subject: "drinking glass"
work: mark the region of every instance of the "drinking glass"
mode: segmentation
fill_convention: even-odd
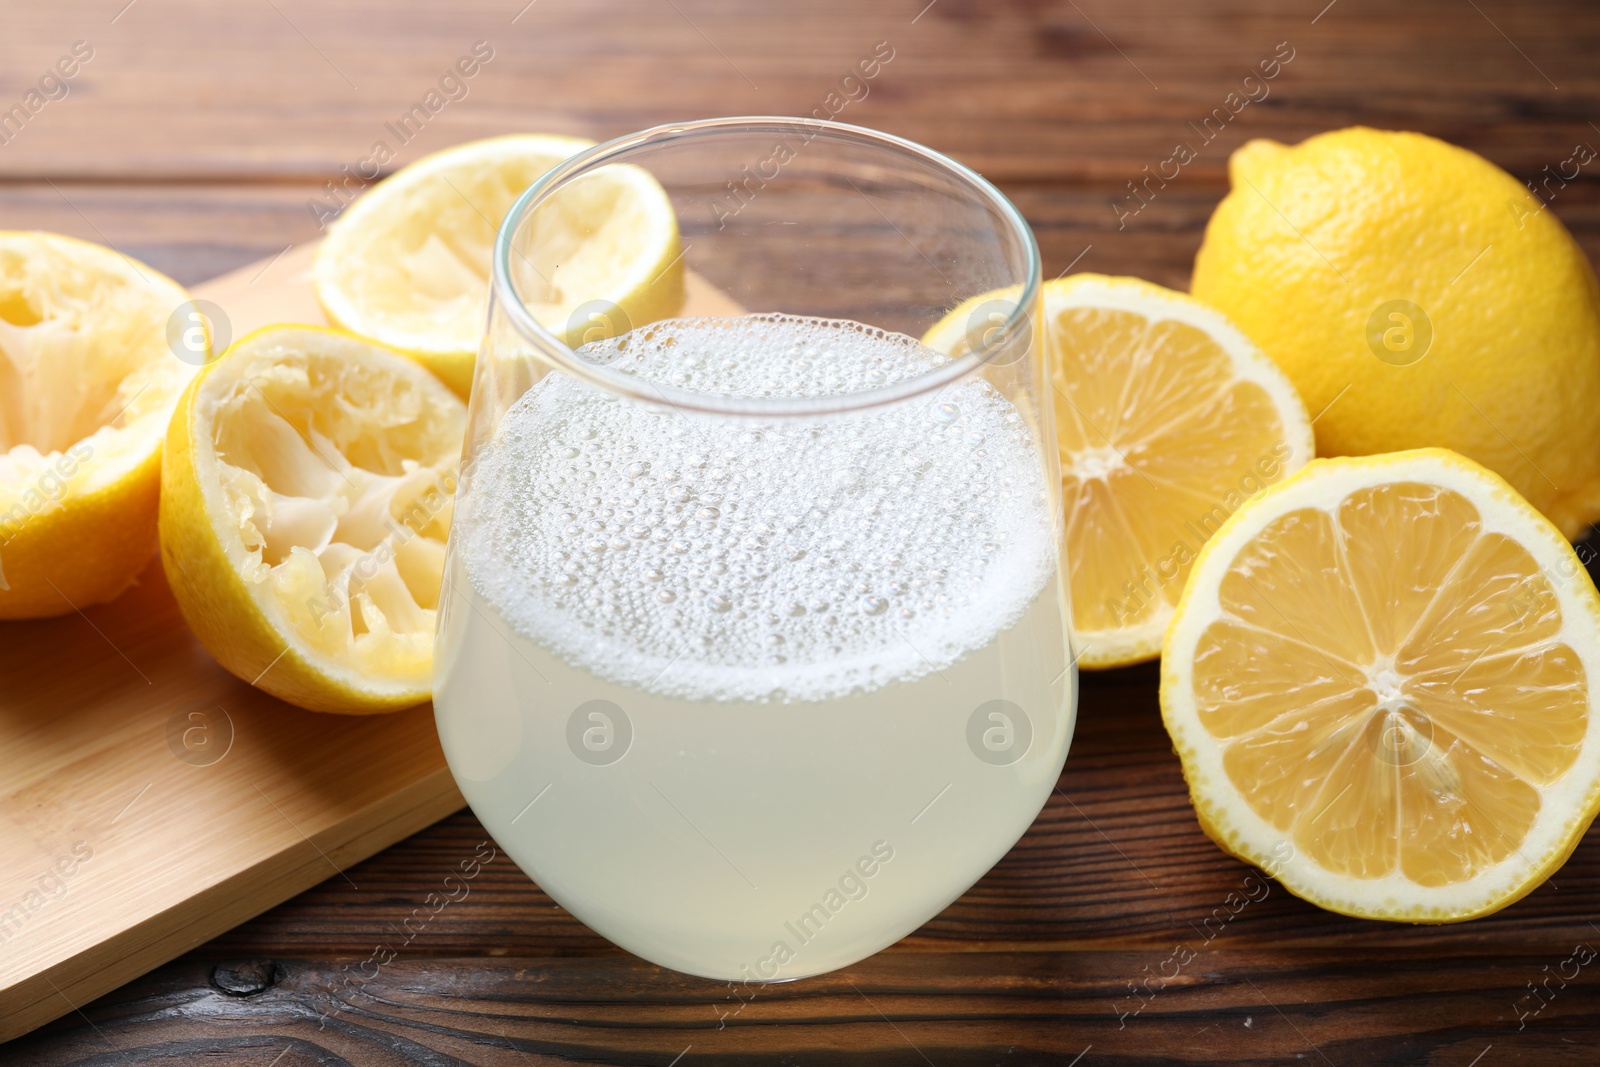
[[[615,944],[664,967],[712,978],[755,982],[794,979],[848,965],[894,942],[945,908],[1003,856],[1036,816],[1058,779],[1071,737],[1077,684],[1068,642],[1052,393],[1040,348],[1039,259],[1030,230],[1011,203],[974,171],[913,142],[845,124],[783,118],[741,118],[668,125],[617,139],[564,161],[525,192],[503,222],[494,254],[491,307],[472,392],[469,430],[441,599],[435,690],[437,725],[450,768],[473,810],[508,855],[558,903]],[[664,268],[647,298],[584,288],[602,283],[563,268],[572,235],[619,224],[604,191],[643,173],[659,184],[677,217],[683,260]],[[562,322],[543,321],[555,293],[578,310]]]

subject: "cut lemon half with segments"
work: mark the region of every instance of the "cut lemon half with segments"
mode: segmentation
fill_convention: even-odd
[[[1272,873],[1292,892],[1329,910],[1360,917],[1421,922],[1453,922],[1493,912],[1529,892],[1565,861],[1600,807],[1600,727],[1593,687],[1600,674],[1600,599],[1572,548],[1555,527],[1496,475],[1450,451],[1429,449],[1373,457],[1317,461],[1238,511],[1200,553],[1173,622],[1162,657],[1161,703],[1202,826],[1225,850]]]
[[[465,418],[463,402],[417,362],[369,341],[316,327],[274,326],[243,337],[185,390],[171,423],[162,469],[159,546],[166,575],[185,618],[204,646],[233,674],[289,702],[312,710],[357,713],[392,710],[417,704],[430,696],[434,624]]]
[[[464,398],[470,391],[472,370],[485,322],[493,249],[500,224],[517,198],[542,174],[594,142],[555,135],[510,135],[461,145],[414,161],[362,195],[334,222],[316,254],[312,278],[316,295],[331,323],[414,355]],[[611,164],[573,181],[536,212],[533,232],[515,257],[513,272],[522,297],[536,319],[567,341],[592,340],[597,318],[584,312],[600,306],[607,334],[677,313],[684,297],[677,217],[665,190],[640,167]]]
[[[1044,350],[1052,388],[1065,506],[1065,551],[1070,579],[1074,649],[1080,667],[1117,667],[1155,658],[1193,560],[1205,542],[1246,499],[1305,464],[1313,452],[1312,428],[1300,399],[1285,375],[1222,315],[1187,296],[1137,279],[1078,274],[1043,285]],[[955,356],[971,349],[1016,289],[985,294],[959,305],[925,336],[924,344]]]
[[[113,599],[132,583],[154,553],[161,449],[168,419],[181,391],[210,353],[204,318],[182,319],[189,295],[169,278],[110,249],[52,233],[0,231],[0,620],[52,616]],[[184,349],[181,360],[168,340],[169,322],[178,321],[201,343]]]

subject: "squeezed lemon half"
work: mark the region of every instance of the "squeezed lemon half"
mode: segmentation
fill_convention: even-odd
[[[207,649],[233,674],[285,700],[313,710],[355,713],[386,711],[417,704],[430,696],[433,635],[453,493],[465,425],[465,405],[417,362],[373,342],[320,328],[276,325],[242,338],[186,389],[171,423],[162,470],[160,541],[163,566],[185,619]]]
[[[593,142],[551,135],[510,135],[456,146],[407,165],[360,197],[331,227],[315,258],[313,288],[331,323],[414,355],[463,397],[469,394],[475,357],[484,329],[493,248],[500,224],[517,198],[545,172]],[[582,308],[602,304],[621,312],[607,314],[607,334],[675,314],[683,301],[683,278],[676,214],[664,189],[638,166],[603,166],[563,188],[529,222],[537,230],[511,264],[520,295],[538,321],[574,344],[589,339],[595,321]]]
[[[51,616],[113,599],[131,584],[155,551],[160,454],[167,422],[180,392],[209,352],[208,340],[178,359],[167,340],[167,323],[190,299],[171,279],[110,249],[63,236],[40,232],[0,232],[0,619]],[[193,319],[204,339],[203,318]]]

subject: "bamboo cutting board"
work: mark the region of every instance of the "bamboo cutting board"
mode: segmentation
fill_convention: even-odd
[[[253,689],[218,666],[189,634],[154,559],[132,589],[113,603],[48,620],[0,623],[0,1042],[65,1014],[415,832],[465,805],[445,766],[429,705],[374,718],[304,712]],[[195,287],[191,294],[223,308],[233,340],[272,322],[324,322],[309,287],[310,243]],[[691,274],[686,279],[686,314],[738,313],[728,299]]]

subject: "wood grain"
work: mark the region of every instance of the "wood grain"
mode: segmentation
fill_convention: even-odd
[[[417,0],[222,6],[176,0],[141,0],[127,12],[89,0],[0,10],[0,105],[8,106],[75,39],[98,49],[75,88],[0,148],[0,218],[115,244],[190,284],[316,237],[308,204],[475,40],[491,41],[497,55],[390,165],[479,135],[541,129],[602,138],[672,119],[713,114],[809,112],[876,40],[892,41],[896,57],[838,117],[914,138],[959,157],[997,180],[1036,227],[1047,268],[1133,274],[1182,288],[1209,213],[1226,190],[1226,155],[1253,135],[1291,140],[1350,123],[1422,130],[1472,148],[1526,180],[1600,139],[1600,12],[1580,0],[1419,0],[1400,6],[1376,0],[1234,0],[1196,5],[1154,0],[957,0],[761,5],[711,0],[424,4]],[[1077,737],[1058,791],[1019,845],[967,895],[895,948],[839,974],[765,991],[744,1008],[728,988],[664,973],[622,955],[555,905],[500,855],[472,883],[471,895],[418,925],[412,914],[486,835],[468,812],[455,815],[336,876],[0,1053],[0,1064],[469,1064],[734,1062],[971,1064],[1222,1063],[1432,1064],[1455,1067],[1592,1062],[1600,1031],[1595,963],[1565,985],[1552,978],[1579,942],[1599,948],[1600,842],[1593,830],[1554,880],[1500,915],[1448,928],[1399,927],[1334,917],[1273,888],[1206,938],[1251,871],[1212,847],[1196,826],[1155,708],[1155,672],[1141,668],[1085,678]],[[1264,101],[1247,106],[1151,204],[1118,227],[1127,190],[1283,40],[1296,50]],[[1600,187],[1589,167],[1550,202],[1592,258],[1600,260]],[[1176,980],[1153,980],[1180,943],[1199,952]],[[354,982],[379,945],[398,954],[372,978]]]
[[[349,1064],[377,1067],[466,1063],[488,1066],[565,1062],[636,1064],[778,1062],[801,1065],[886,1064],[909,1067],[1049,1063],[1151,1064],[1414,1063],[1466,1064],[1492,1047],[1496,1063],[1592,1064],[1593,1048],[1576,1044],[1600,1010],[1600,993],[1592,986],[1561,989],[1518,1033],[1509,1007],[1526,980],[1548,961],[1542,957],[1462,954],[1374,966],[1328,950],[1209,949],[1139,1001],[1128,984],[1158,969],[1167,951],[1096,949],[1023,952],[887,953],[844,971],[794,984],[752,990],[665,974],[632,959],[440,958],[392,963],[369,978],[316,961],[280,958],[254,992],[230,995],[213,984],[215,969],[196,960],[164,969],[142,985],[139,998],[110,997],[98,1014],[109,1041],[97,1054],[36,1039],[15,1047],[20,1061],[44,1067],[200,1061],[206,1055],[256,1067]]]
[[[557,906],[499,853],[483,865],[460,900],[438,909],[427,900],[488,838],[470,812],[451,817],[108,997],[88,1010],[1,1050],[22,1063],[202,1062],[216,1054],[238,1063],[444,1064],[579,1061],[668,1064],[678,1052],[724,1060],[783,1054],[798,1063],[848,1063],[863,1050],[890,1063],[999,1063],[1004,1048],[1019,1062],[1065,1062],[1091,1044],[1098,1062],[1268,1063],[1302,1061],[1466,1064],[1491,1043],[1504,1063],[1590,1063],[1600,990],[1587,967],[1563,989],[1556,975],[1577,944],[1600,947],[1590,916],[1600,888],[1600,828],[1594,829],[1558,876],[1506,913],[1451,927],[1403,927],[1337,917],[1302,903],[1211,846],[1194,822],[1155,707],[1153,667],[1084,676],[1083,713],[1059,790],[1014,850],[956,904],[889,951],[837,974],[756,992],[676,975],[627,957]],[[1548,978],[1551,994],[1528,991]]]
[[[4,624],[0,631],[0,673],[8,682],[0,703],[0,898],[7,908],[4,953],[0,957],[0,1037],[13,1037],[202,942],[460,807],[426,706],[382,719],[335,718],[299,711],[250,688],[218,667],[187,632],[156,564],[146,569],[137,588],[108,606],[50,620]]]
[[[519,128],[606,138],[658,123],[717,114],[809,114],[879,40],[896,51],[861,100],[844,105],[837,117],[933,144],[1002,181],[1125,181],[1157,162],[1283,41],[1295,57],[1194,165],[1192,177],[1215,181],[1244,133],[1292,139],[1351,123],[1427,129],[1529,174],[1566,156],[1575,140],[1591,136],[1600,72],[1590,60],[1600,42],[1591,7],[1582,0],[1467,5],[1451,0],[1340,0],[1318,19],[1328,0],[1224,0],[1203,5],[1136,0],[898,0],[865,6],[845,0],[763,5],[729,0],[536,0],[482,0],[444,5],[416,0],[274,0],[273,4],[219,5],[197,0],[140,0],[113,23],[102,0],[62,0],[5,13],[0,55],[8,103],[79,39],[96,49],[66,100],[49,103],[0,155],[0,172],[15,178],[64,176],[110,183],[325,180],[368,156],[374,142],[479,40],[495,55],[406,145],[387,135],[401,162],[463,140]]]

